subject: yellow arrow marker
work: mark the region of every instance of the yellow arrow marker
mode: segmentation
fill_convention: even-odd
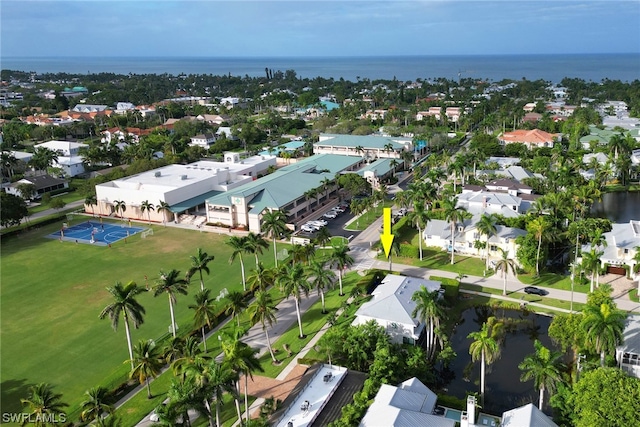
[[[383,232],[380,236],[384,251],[386,256],[389,257],[390,252],[392,244],[395,236],[391,233],[391,208],[383,208]]]

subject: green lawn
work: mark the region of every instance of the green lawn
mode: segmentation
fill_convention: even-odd
[[[416,258],[393,256],[392,261],[394,263],[410,265],[418,267],[447,271],[457,273],[463,273],[468,275],[481,276],[483,275],[485,265],[484,261],[478,258],[464,255],[454,255],[454,264],[450,264],[450,254],[446,252],[436,249],[423,247],[423,261]],[[378,260],[387,260],[387,256],[382,255],[378,256]]]
[[[518,279],[523,283],[529,285],[558,289],[571,291],[571,280],[570,276],[566,276],[553,273],[541,273],[539,277],[529,273],[530,274],[519,274]],[[580,284],[576,281],[574,288],[574,292],[585,293],[589,293],[589,285],[588,281],[584,284]]]
[[[344,228],[345,230],[354,231],[361,231],[367,228],[380,217],[382,217],[383,207],[393,207],[394,202],[390,200],[386,200],[383,206],[372,208],[365,212],[357,219]]]
[[[71,192],[56,196],[51,199],[62,199],[66,204],[83,199],[78,192]],[[46,204],[40,204],[29,208],[29,215],[49,209],[50,209],[50,206]]]
[[[69,405],[69,412],[75,412],[85,390],[93,386],[116,384],[128,371],[123,362],[128,358],[124,326],[114,332],[108,319],[100,320],[98,314],[112,299],[105,289],[118,281],[126,282],[133,280],[144,287],[146,275],[151,286],[161,270],[178,269],[184,274],[190,264],[190,257],[200,247],[217,258],[209,265],[212,274],[205,276],[205,284],[216,296],[221,289],[241,290],[240,263],[229,264],[230,248],[223,243],[229,236],[170,228],[154,225],[154,235],[146,239],[130,238],[127,244],[121,241],[108,248],[53,240],[43,237],[59,228],[57,223],[2,241],[0,307],[2,317],[1,346],[2,411],[20,411],[20,399],[27,396],[29,386],[41,382],[51,383]],[[137,330],[132,330],[133,342],[142,339],[157,339],[167,335],[170,322],[168,302],[165,295],[155,298],[149,292],[138,299],[146,309],[145,323]],[[192,310],[187,309],[193,300],[192,295],[177,297],[176,318],[182,332],[192,327]],[[255,266],[254,256],[244,256],[247,272]],[[269,251],[261,257],[267,266],[273,265],[273,254]],[[198,280],[193,280],[191,294],[198,289]]]

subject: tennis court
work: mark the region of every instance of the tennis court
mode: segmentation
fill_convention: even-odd
[[[60,240],[86,244],[91,244],[101,246],[106,246],[144,231],[144,228],[136,227],[131,227],[126,224],[116,224],[106,223],[102,224],[94,221],[84,221],[68,227],[63,226],[60,231],[47,235],[47,237]]]

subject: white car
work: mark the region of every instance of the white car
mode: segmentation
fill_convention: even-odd
[[[310,225],[309,225],[306,224],[301,226],[301,230],[307,232],[312,233],[318,230],[318,229]]]
[[[305,224],[309,225],[323,227],[327,225],[329,223],[325,220],[324,220],[318,219],[320,220],[315,220],[309,221]]]
[[[323,217],[329,219],[333,219],[337,218],[337,213],[333,211],[329,211],[323,215]]]
[[[333,211],[339,214],[342,213],[346,212],[345,211],[343,208],[339,207],[335,207],[330,210]]]

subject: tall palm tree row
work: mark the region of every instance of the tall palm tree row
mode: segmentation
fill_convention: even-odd
[[[145,210],[147,212],[148,220],[149,223],[151,223],[150,215],[152,211],[156,210],[155,209],[154,205],[147,200],[146,200],[141,203],[140,208],[141,212],[144,214]]]
[[[524,359],[518,366],[523,372],[521,376],[521,381],[525,381],[534,380],[534,385],[539,391],[539,403],[538,408],[543,411],[544,396],[545,390],[549,390],[550,392],[554,392],[562,381],[562,372],[567,368],[562,362],[563,355],[561,352],[553,351],[543,346],[540,341],[536,340],[534,342],[535,353],[527,356]]]
[[[171,330],[173,337],[176,337],[177,326],[175,321],[174,306],[176,303],[176,294],[188,295],[188,286],[189,282],[185,279],[179,279],[180,271],[173,269],[168,272],[161,271],[160,276],[153,289],[154,297],[156,297],[164,293],[168,295],[171,320]]]
[[[261,290],[256,292],[254,302],[248,306],[247,310],[251,324],[255,324],[260,323],[265,334],[268,349],[272,358],[273,362],[278,362],[273,351],[268,331],[268,327],[272,327],[277,321],[275,314],[278,310],[272,296],[266,291]]]
[[[491,364],[500,357],[501,349],[499,343],[493,330],[492,324],[489,320],[484,323],[480,331],[470,333],[467,337],[474,341],[470,344],[469,352],[472,357],[473,362],[481,361],[481,398],[484,399],[485,387],[485,369],[487,364]]]
[[[271,238],[273,242],[274,259],[276,269],[278,266],[277,251],[276,240],[289,233],[286,223],[287,213],[276,209],[275,211],[269,211],[262,216],[261,229],[266,233],[267,237]]]
[[[412,313],[412,317],[417,317],[420,321],[424,323],[427,329],[426,349],[429,356],[432,357],[435,355],[436,345],[436,340],[439,333],[440,322],[446,318],[445,310],[441,303],[440,293],[436,291],[432,292],[428,290],[424,285],[419,290],[412,295],[411,300],[417,303]]]
[[[423,256],[423,251],[422,244],[423,238],[422,233],[430,219],[430,216],[423,203],[414,204],[414,209],[408,213],[408,221],[415,225],[418,230],[418,238],[420,259],[422,262]]]
[[[262,372],[263,370],[256,355],[258,350],[250,347],[236,336],[227,338],[222,341],[222,348],[224,356],[223,362],[233,370],[236,374],[236,379],[238,394],[240,394],[239,382],[241,373],[244,377],[245,381],[245,422],[248,422],[248,381],[249,377],[253,378],[253,372],[257,371]],[[242,418],[240,412],[240,407],[238,399],[236,397],[236,406],[239,420]]]
[[[201,291],[204,291],[203,271],[208,275],[210,274],[210,270],[208,266],[209,262],[213,261],[216,258],[212,255],[209,255],[200,248],[198,248],[195,256],[190,256],[191,261],[191,265],[186,274],[186,279],[188,282],[195,272],[198,272],[200,277],[200,283]]]
[[[322,309],[322,313],[327,313],[325,305],[325,289],[333,287],[336,276],[334,272],[326,268],[326,262],[321,262],[317,260],[313,260],[307,268],[307,276],[311,278],[311,286],[316,289],[321,298]]]
[[[160,373],[164,364],[160,350],[152,340],[141,340],[134,346],[134,357],[129,361],[133,364],[133,368],[130,373],[130,379],[137,378],[140,384],[145,384],[147,391],[147,396],[150,400],[152,397],[149,379],[157,377]]]
[[[253,254],[255,258],[255,263],[257,268],[259,261],[258,256],[263,254],[264,250],[268,248],[268,243],[263,239],[261,234],[250,232],[246,237],[245,248],[245,252]]]
[[[240,261],[242,280],[243,290],[246,291],[246,284],[245,271],[243,259],[242,255],[247,252],[247,236],[231,236],[225,243],[231,247],[232,251],[231,255],[229,259],[229,263],[232,264],[236,258]]]
[[[155,208],[157,213],[162,213],[163,217],[163,226],[167,226],[166,225],[167,218],[166,215],[169,210],[170,206],[167,202],[163,201],[159,201],[159,205],[158,203]]]
[[[189,309],[194,310],[194,328],[201,328],[203,347],[204,345],[204,351],[207,351],[206,337],[205,332],[205,327],[211,329],[216,321],[215,306],[215,300],[210,297],[210,289],[204,289],[194,295],[195,303],[189,306]]]
[[[300,309],[300,303],[302,296],[308,297],[309,291],[309,284],[302,264],[298,263],[291,263],[283,266],[277,279],[277,282],[286,298],[293,295],[295,302],[296,312],[299,328],[299,337],[304,338]]]
[[[355,262],[353,258],[348,253],[350,249],[347,245],[342,244],[338,245],[334,245],[331,252],[329,256],[329,264],[333,267],[337,268],[338,272],[339,282],[340,296],[344,295],[342,282],[343,274],[344,269],[348,268]]]
[[[107,290],[113,297],[114,301],[105,307],[100,313],[99,318],[102,319],[108,316],[111,321],[112,328],[117,331],[121,314],[124,320],[126,337],[128,346],[129,355],[129,359],[133,361],[133,350],[131,341],[130,326],[129,322],[131,321],[136,329],[144,322],[145,308],[135,299],[138,295],[145,291],[145,289],[138,287],[135,282],[131,282],[123,286],[119,281],[112,287],[108,287]],[[131,367],[133,368],[133,362]]]
[[[501,256],[496,262],[496,271],[500,271],[503,278],[503,295],[507,295],[507,277],[510,272],[515,275],[517,274],[517,268],[516,264],[514,260],[508,257],[508,253],[506,250],[499,248]]]
[[[451,264],[454,265],[455,241],[456,225],[466,219],[470,216],[466,209],[457,206],[458,197],[450,197],[442,201],[442,206],[444,210],[445,219],[450,222],[450,228],[451,246],[450,250],[451,254]]]
[[[29,387],[29,394],[27,398],[21,399],[21,403],[28,413],[30,417],[26,421],[35,420],[35,425],[39,427],[44,426],[49,424],[48,420],[54,421],[55,420],[62,423],[66,422],[66,415],[63,409],[69,405],[62,401],[62,394],[54,392],[53,387],[47,383],[41,383]]]

